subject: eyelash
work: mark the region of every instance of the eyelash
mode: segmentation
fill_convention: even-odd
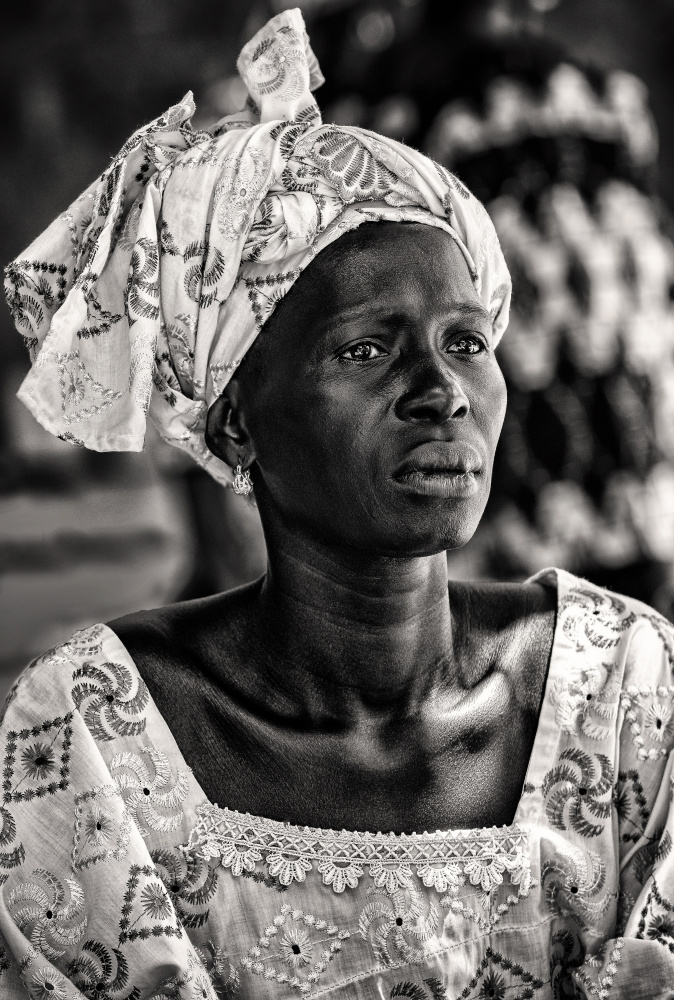
[[[471,334],[464,334],[452,343],[448,349],[449,351],[453,347],[465,342],[470,342],[476,345],[478,349],[474,351],[467,351],[466,354],[475,355],[484,352],[486,349],[484,342],[479,336]],[[452,351],[450,353],[462,353],[464,352]]]
[[[360,364],[374,359],[368,358],[362,359],[346,357],[348,352],[365,346],[374,347],[381,351],[382,349],[372,342],[368,341],[363,341],[349,346],[346,350],[339,355],[339,359],[351,364]]]
[[[449,348],[447,349],[449,353],[465,353],[468,355],[478,355],[486,350],[485,344],[479,336],[471,334],[465,334],[453,341]],[[347,356],[347,353],[362,347],[374,347],[380,351],[384,350],[373,342],[369,341],[363,341],[358,343],[350,345],[346,350],[339,355],[340,360],[350,364],[362,364],[381,356],[377,355],[373,358],[351,358]],[[477,350],[470,350],[465,352],[451,349],[463,343],[469,342],[477,346]]]

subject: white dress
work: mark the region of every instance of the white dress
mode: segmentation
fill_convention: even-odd
[[[672,768],[674,737],[674,628],[639,602],[615,596],[561,571],[546,571],[535,579],[558,590],[558,614],[543,706],[525,782],[513,825],[498,828],[433,832],[405,835],[324,830],[294,826],[221,808],[206,799],[124,646],[108,627],[96,624],[32,663],[12,691],[0,733],[3,774],[0,840],[0,997],[7,1000],[142,1000],[152,998],[268,1000],[304,996],[382,1000],[401,996],[416,1000],[515,1000],[576,997],[674,999],[674,822]]]

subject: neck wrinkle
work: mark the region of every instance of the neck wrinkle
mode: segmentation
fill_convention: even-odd
[[[408,715],[453,672],[452,617],[449,601],[445,553],[411,559],[366,559],[356,554],[349,558],[299,543],[293,552],[284,547],[270,555],[268,572],[260,596],[260,633],[267,646],[265,660],[269,664],[270,682],[303,704],[311,716],[324,710],[343,716],[365,718]]]

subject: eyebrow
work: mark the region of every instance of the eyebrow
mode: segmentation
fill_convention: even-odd
[[[389,310],[387,306],[373,311],[367,302],[356,306],[342,308],[326,319],[321,331],[323,333],[329,333],[339,322],[357,320],[365,316],[393,326],[401,321],[409,318],[408,314],[399,310]],[[464,304],[452,304],[445,311],[448,320],[463,319],[480,319],[485,320],[491,324],[491,318],[489,313],[481,304],[466,303]]]

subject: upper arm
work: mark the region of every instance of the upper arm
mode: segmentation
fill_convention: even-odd
[[[659,941],[674,951],[674,775],[674,628],[654,614],[642,616],[627,652],[624,679],[620,696],[619,766],[615,791],[621,868],[621,908],[627,935]]]

